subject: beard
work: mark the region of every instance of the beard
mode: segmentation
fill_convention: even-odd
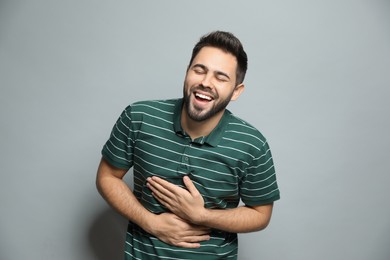
[[[226,108],[229,103],[234,92],[230,93],[230,95],[224,99],[219,100],[219,95],[217,94],[212,93],[209,89],[201,85],[200,85],[192,89],[187,95],[186,90],[185,86],[184,88],[183,99],[183,104],[186,108],[187,114],[191,119],[198,122],[203,121],[209,119]],[[191,101],[191,97],[196,90],[202,90],[203,92],[207,92],[211,94],[214,98],[214,104],[211,108],[207,110],[198,108],[192,105],[190,99]]]

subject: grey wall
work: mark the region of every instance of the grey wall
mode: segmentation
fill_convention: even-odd
[[[0,175],[0,259],[64,260],[75,259],[121,259],[126,221],[110,209],[97,193],[94,182],[100,151],[122,109],[135,100],[181,97],[184,73],[193,45],[202,34],[217,29],[232,31],[243,41],[250,59],[245,92],[230,108],[234,112],[259,128],[270,141],[276,165],[283,199],[276,203],[272,223],[266,231],[240,235],[240,259],[326,260],[330,259],[387,260],[390,256],[389,156],[390,138],[389,106],[390,88],[390,3],[384,0],[276,1],[68,1],[20,1],[2,0],[0,4]]]

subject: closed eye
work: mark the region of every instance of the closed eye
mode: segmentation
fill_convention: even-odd
[[[204,74],[205,72],[205,71],[201,69],[196,68],[192,70],[197,74]]]
[[[201,64],[195,64],[192,68],[193,71],[198,74],[202,74],[207,73],[208,69],[207,71],[207,67]]]
[[[230,77],[226,74],[222,72],[216,72],[216,77],[219,81],[228,82],[230,79]]]

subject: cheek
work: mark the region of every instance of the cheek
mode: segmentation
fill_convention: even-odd
[[[221,98],[225,99],[229,99],[233,96],[234,92],[232,88],[229,86],[223,86],[216,89],[216,90],[219,94]]]
[[[190,84],[200,84],[198,83],[202,82],[204,76],[203,75],[199,75],[191,71],[186,74],[185,81],[189,83]]]
[[[188,90],[195,86],[199,85],[199,81],[194,77],[187,76],[185,79],[184,84],[186,90]]]
[[[183,89],[184,93],[188,93],[187,94],[190,92],[191,86],[191,81],[190,81],[186,78],[183,85]]]

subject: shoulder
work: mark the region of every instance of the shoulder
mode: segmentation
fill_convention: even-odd
[[[229,118],[228,122],[227,131],[234,133],[242,139],[244,139],[253,143],[253,144],[257,144],[257,146],[261,146],[268,142],[267,141],[265,137],[262,133],[261,133],[259,129],[258,129],[248,122],[235,115],[229,111],[228,112]]]
[[[165,100],[150,100],[138,101],[131,104],[126,107],[125,110],[129,113],[149,112],[156,111],[164,112],[169,113],[174,110],[175,105],[178,99],[169,99]]]
[[[152,100],[138,101],[131,104],[125,108],[124,114],[131,119],[133,123],[149,122],[150,123],[154,122],[157,124],[164,122],[172,123],[175,107],[179,99],[170,99],[168,100]],[[160,123],[156,123],[158,121]]]
[[[237,116],[228,111],[229,113],[229,118],[225,132],[225,136],[230,140],[234,142],[238,142],[241,144],[240,148],[251,151],[252,154],[262,154],[266,152],[269,148],[266,137],[260,132],[260,130],[255,127],[251,124]]]

